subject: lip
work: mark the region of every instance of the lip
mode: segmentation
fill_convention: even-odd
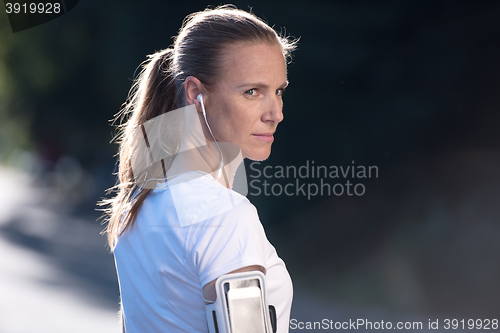
[[[260,133],[258,134],[252,134],[252,136],[253,136],[259,140],[266,142],[272,142],[274,141],[274,137],[273,134],[275,133]]]

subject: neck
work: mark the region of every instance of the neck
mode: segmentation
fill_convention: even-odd
[[[178,153],[167,172],[167,178],[176,176],[186,172],[195,171],[201,171],[209,174],[225,187],[232,188],[236,172],[241,163],[243,163],[243,158],[241,153],[236,145],[229,143],[218,143],[219,147],[213,142],[207,141],[207,145],[199,147],[188,149]],[[221,156],[220,152],[222,152],[223,158],[223,164],[222,169],[220,172],[221,162]]]

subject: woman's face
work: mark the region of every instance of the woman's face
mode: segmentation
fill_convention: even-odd
[[[261,43],[249,44],[240,43],[227,47],[223,55],[223,62],[221,79],[208,90],[208,94],[204,97],[208,122],[217,141],[222,142],[230,142],[239,146],[244,157],[259,161],[264,160],[269,157],[274,136],[277,126],[283,119],[282,108],[282,94],[287,85],[286,66],[284,57],[278,44]]]

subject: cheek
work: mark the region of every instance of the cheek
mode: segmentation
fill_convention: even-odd
[[[229,136],[231,141],[240,145],[243,145],[250,135],[251,133],[251,124],[249,120],[244,117],[234,117],[234,116],[229,119],[229,121],[225,122],[225,133]]]
[[[252,128],[258,119],[258,118],[252,116],[250,110],[246,107],[236,104],[231,105],[227,105],[227,108],[221,109],[218,122],[221,133],[226,138],[224,139],[234,140],[233,142],[244,140],[244,138],[249,136],[251,134]]]
[[[240,110],[239,116],[237,120],[238,124],[234,126],[237,131],[236,135],[242,139],[246,140],[250,139],[252,134],[253,134],[259,130],[258,125],[260,119],[259,115],[251,111],[256,111],[249,108],[244,108]]]
[[[223,98],[224,96],[219,95],[216,103],[212,106],[217,109],[213,127],[214,135],[221,141],[229,142],[237,144],[242,148],[252,143],[251,139],[251,134],[262,129],[257,125],[261,118],[261,106],[254,102],[244,100],[242,101],[237,98]],[[212,122],[209,123],[212,127]]]

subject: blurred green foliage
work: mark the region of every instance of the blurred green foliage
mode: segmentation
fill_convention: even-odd
[[[404,1],[375,3],[367,1],[339,2],[255,2],[251,4],[254,12],[282,31],[302,39],[289,70],[291,84],[285,99],[285,121],[280,127],[279,134],[287,138],[286,142],[277,139],[272,159],[291,163],[298,156],[321,159],[325,163],[359,161],[385,162],[387,156],[397,157],[414,156],[418,152],[449,145],[468,126],[479,118],[492,117],[487,107],[471,112],[496,81],[498,46],[492,43],[500,29],[496,15],[500,6],[495,2]],[[74,155],[86,164],[96,163],[102,155],[112,153],[116,148],[106,144],[114,136],[108,122],[124,103],[135,70],[147,54],[168,46],[186,14],[204,8],[206,3],[174,4],[163,2],[110,1],[106,2],[85,1],[64,16],[41,26],[14,34],[10,30],[6,16],[2,16],[0,35],[0,116],[2,120],[2,153],[4,157],[16,146],[32,149],[48,144],[58,151]],[[491,135],[481,138],[473,138],[479,145],[491,143]],[[238,8],[249,9],[246,2],[236,1]],[[313,142],[321,141],[326,150],[319,149]]]

